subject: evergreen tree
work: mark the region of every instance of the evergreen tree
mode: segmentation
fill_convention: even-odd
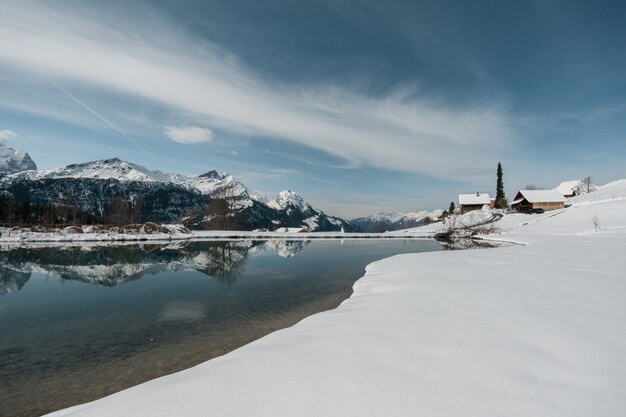
[[[449,207],[448,212],[451,214],[453,214],[456,207],[455,208],[455,203],[453,202],[451,202]]]
[[[499,161],[497,169],[497,183],[496,188],[495,207],[502,209],[507,207],[507,203],[504,191],[503,182],[503,172],[501,163]]]

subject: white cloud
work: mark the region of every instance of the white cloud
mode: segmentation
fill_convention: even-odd
[[[0,130],[0,140],[11,139],[15,138],[18,136],[14,131],[10,130]]]
[[[239,63],[237,59],[209,43],[199,44],[182,35],[165,22],[129,20],[128,16],[144,15],[120,12],[120,16],[112,17],[103,12],[84,12],[57,7],[53,10],[47,3],[9,2],[0,3],[0,62],[31,73],[41,73],[63,81],[76,83],[76,88],[86,85],[131,95],[162,104],[220,129],[254,137],[272,137],[315,148],[345,159],[350,166],[372,166],[459,180],[492,169],[493,163],[510,142],[509,121],[505,108],[497,102],[478,102],[471,105],[455,106],[423,96],[413,88],[400,88],[384,97],[375,97],[331,85],[301,85],[297,87],[268,83]]]
[[[166,126],[164,129],[164,134],[173,141],[186,144],[191,144],[207,142],[211,141],[213,137],[213,133],[210,129],[194,126],[184,127]]]

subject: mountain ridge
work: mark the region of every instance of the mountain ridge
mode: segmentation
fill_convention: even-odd
[[[64,167],[45,170],[27,169],[18,170],[0,178],[0,190],[22,203],[63,206],[70,204],[88,213],[104,218],[114,210],[112,201],[117,198],[134,207],[138,197],[141,197],[141,219],[148,221],[172,223],[189,217],[188,213],[196,213],[194,226],[201,228],[207,221],[220,216],[224,218],[235,217],[237,226],[246,229],[290,227],[301,227],[313,231],[357,231],[354,226],[342,219],[327,215],[309,204],[299,195],[291,191],[284,191],[264,202],[257,194],[250,194],[244,184],[238,181],[231,175],[211,170],[196,176],[169,173],[155,170],[114,157],[81,163],[70,164]],[[217,200],[229,201],[230,214],[217,213]],[[197,213],[208,213],[203,216]]]

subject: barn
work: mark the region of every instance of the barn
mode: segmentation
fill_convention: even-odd
[[[491,200],[488,193],[480,193],[478,192],[474,194],[458,194],[458,202],[461,209],[461,213],[463,214],[473,210],[481,209],[486,205],[491,207]]]
[[[561,193],[555,190],[520,190],[511,204],[511,208],[521,212],[529,212],[532,210],[538,210],[549,211],[564,208],[564,206],[566,199]]]

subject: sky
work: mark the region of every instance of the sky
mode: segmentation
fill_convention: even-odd
[[[626,177],[626,3],[622,1],[446,1],[304,0],[74,1],[54,0],[42,2],[0,0],[0,142],[29,153],[40,169],[112,157],[116,157],[162,171],[196,175],[214,169],[232,174],[251,190],[271,195],[290,188],[327,213],[349,218],[386,211],[414,211],[447,207],[459,193],[495,192],[497,163],[503,164],[505,189],[508,196],[529,184],[550,189],[562,181],[592,176],[599,184]]]

